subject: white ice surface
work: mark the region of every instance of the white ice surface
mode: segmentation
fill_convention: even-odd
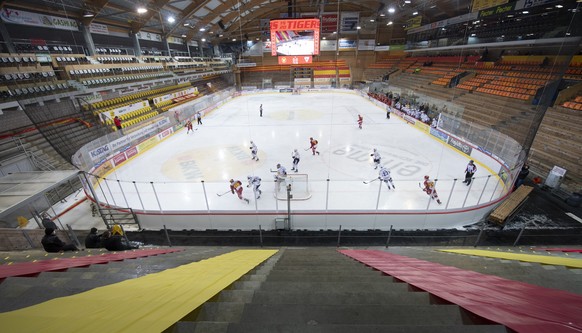
[[[107,182],[97,189],[99,200],[114,205],[152,211],[195,211],[261,210],[286,209],[286,202],[274,199],[273,171],[280,162],[291,173],[293,148],[301,153],[299,173],[308,174],[311,199],[293,202],[293,209],[318,211],[333,210],[437,210],[467,207],[498,197],[502,190],[498,178],[477,161],[477,178],[470,187],[461,183],[464,178],[464,169],[470,158],[394,116],[387,120],[385,111],[364,98],[348,92],[306,93],[299,95],[267,93],[237,97],[204,117],[202,125],[196,125],[194,133],[187,134],[185,129],[180,130],[160,144],[126,163],[107,176]],[[366,185],[362,182],[377,178],[379,172],[373,168],[371,156],[374,147],[380,151],[383,164],[391,170],[396,190],[388,190],[379,180]],[[418,187],[425,174],[438,179],[437,189],[443,205],[437,205]],[[230,178],[238,179],[244,182],[244,196],[252,200],[250,205],[228,193],[223,196],[216,196],[228,191]],[[251,189],[246,187],[246,175],[258,175],[263,179],[261,199],[254,200]],[[313,156],[308,150],[310,136],[318,140],[320,155]],[[258,145],[260,162],[252,161],[249,146],[251,139]],[[364,117],[363,129],[359,129],[356,122],[358,113]],[[259,107],[263,105],[263,117],[259,117]]]

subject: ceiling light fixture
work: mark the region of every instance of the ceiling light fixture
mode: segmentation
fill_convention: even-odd
[[[406,4],[410,4],[411,2],[411,0],[405,0],[404,3]]]
[[[235,42],[236,40],[236,38],[233,38],[232,41]]]
[[[392,25],[393,23],[394,22],[390,21],[386,24],[388,25]]]
[[[206,39],[204,38],[201,39],[202,42],[206,42]]]
[[[86,11],[83,13],[83,17],[87,17],[86,18],[90,17],[94,17],[94,14],[88,11]]]
[[[559,4],[554,6],[557,8],[563,8],[563,6]]]
[[[174,23],[175,22],[175,18],[173,17],[168,17],[167,21],[170,23]]]
[[[190,23],[184,23],[183,26],[190,26]]]
[[[203,32],[207,30],[205,28],[201,28],[200,27],[199,31]]]
[[[389,14],[390,13],[394,13],[395,11],[395,9],[391,7],[391,8],[388,9]]]
[[[370,19],[370,22],[375,22],[375,20],[374,19]]]
[[[359,26],[358,25],[356,29],[359,30],[362,28]]]
[[[523,11],[522,14],[529,14],[529,11]]]
[[[137,13],[142,14],[146,13],[148,11],[147,8],[143,7],[138,7],[137,9]]]
[[[418,15],[418,12],[416,11],[411,14],[413,15]]]

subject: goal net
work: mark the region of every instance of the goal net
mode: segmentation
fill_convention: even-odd
[[[280,182],[279,184],[275,184],[275,198],[279,200],[287,200],[287,186],[291,184],[291,191],[290,193],[292,197],[291,200],[308,200],[311,196],[309,191],[308,174],[288,174],[284,181]]]
[[[294,88],[292,92],[292,95],[300,95],[300,89],[296,88]]]

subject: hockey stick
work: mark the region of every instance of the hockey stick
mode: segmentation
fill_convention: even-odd
[[[311,147],[308,148],[303,150],[306,151],[307,151],[311,149]]]
[[[270,169],[270,172],[275,173],[279,171]]]
[[[219,193],[217,193],[217,196],[221,197],[222,196],[232,191],[229,191],[231,190],[227,191],[221,194]]]
[[[370,184],[370,183],[375,181],[379,179],[377,178],[375,178],[369,181],[363,181],[364,184]]]

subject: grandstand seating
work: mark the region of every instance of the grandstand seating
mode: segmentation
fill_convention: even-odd
[[[578,109],[568,108],[564,106],[554,106],[547,110],[533,142],[529,159],[530,167],[532,172],[543,177],[547,176],[550,170],[556,165],[568,170],[561,186],[572,191],[578,191],[582,186],[582,172],[580,156],[582,156],[582,148],[580,144],[582,137],[579,129],[582,125],[582,112]],[[580,95],[573,100],[580,99]]]

